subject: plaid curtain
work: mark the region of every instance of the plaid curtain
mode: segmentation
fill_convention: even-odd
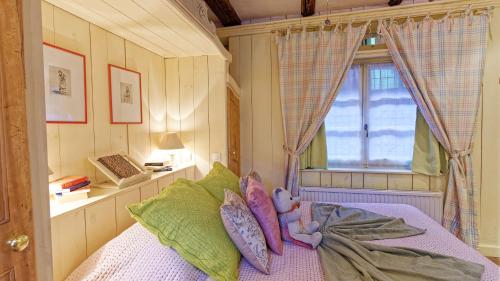
[[[280,90],[285,139],[285,148],[288,154],[287,161],[287,172],[286,179],[287,189],[297,196],[298,191],[299,157],[309,145],[325,118],[353,61],[355,54],[361,43],[369,23],[356,27],[349,24],[343,29],[336,28],[330,31],[322,30],[308,33],[305,29],[301,32],[289,32],[285,35],[277,37],[280,78]]]
[[[473,175],[471,154],[473,145],[473,136],[475,131],[481,96],[483,72],[488,35],[489,14],[474,15],[469,11],[465,16],[455,17],[446,16],[444,19],[436,20],[427,17],[421,22],[408,21],[402,24],[391,23],[381,26],[381,33],[402,79],[413,97],[432,132],[450,156],[448,185],[446,190],[443,224],[447,229],[470,246],[477,248],[478,238],[477,217],[478,201],[476,197],[479,193],[473,182]]]

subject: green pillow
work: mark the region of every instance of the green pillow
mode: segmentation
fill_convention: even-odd
[[[174,248],[181,257],[216,280],[237,280],[239,266],[240,254],[225,230],[220,214],[219,204],[205,189],[193,182],[185,179],[178,179],[160,194],[143,202],[127,206],[131,216],[156,236],[162,244]]]
[[[221,203],[224,201],[224,189],[228,189],[241,196],[239,185],[239,177],[234,174],[234,173],[219,162],[214,162],[213,167],[207,176],[196,183],[202,186],[213,196]]]

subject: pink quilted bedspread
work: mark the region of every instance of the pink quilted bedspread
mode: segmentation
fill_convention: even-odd
[[[69,276],[67,280],[181,280],[198,281],[206,280],[207,276],[182,259],[175,251],[160,244],[156,238],[137,223],[128,229],[93,254],[85,261]],[[355,203],[342,205],[360,208],[384,215],[404,218],[408,224],[427,229],[426,234],[400,239],[382,240],[374,242],[382,245],[412,247],[447,255],[482,264],[486,267],[482,279],[484,281],[499,281],[499,267],[453,236],[433,220],[414,207],[408,205],[392,204]],[[319,258],[317,252],[285,243],[283,256],[272,255],[271,275],[265,275],[256,270],[243,259],[240,265],[240,275],[239,280],[253,280],[272,281],[291,280],[324,281]],[[310,220],[310,202],[302,202],[303,218],[306,222]]]

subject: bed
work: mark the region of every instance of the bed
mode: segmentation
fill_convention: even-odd
[[[158,239],[137,223],[106,244],[88,258],[68,277],[68,281],[83,280],[178,280],[201,281],[209,279],[206,275],[185,261],[172,249],[161,245]],[[456,257],[485,265],[482,281],[499,281],[499,267],[473,249],[469,247],[444,229],[440,225],[413,206],[398,204],[357,203],[343,203],[342,205],[364,209],[387,216],[403,217],[408,224],[428,230],[425,234],[406,238],[375,241],[375,243],[392,246],[400,246],[416,248]],[[266,275],[259,272],[243,259],[240,264],[240,272],[239,281],[255,280],[271,281],[286,280],[324,281],[319,257],[316,251],[285,243],[283,256],[272,255],[271,275]],[[303,202],[303,220],[310,221],[310,202]]]

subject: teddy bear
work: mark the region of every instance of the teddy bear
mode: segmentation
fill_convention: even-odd
[[[320,243],[322,239],[322,234],[318,232],[319,224],[317,221],[313,221],[307,225],[303,225],[301,218],[301,212],[299,199],[291,196],[290,192],[282,188],[275,188],[272,193],[272,197],[275,208],[278,213],[278,217],[280,226],[282,239],[285,241],[291,242],[297,245],[309,248],[316,248]]]

